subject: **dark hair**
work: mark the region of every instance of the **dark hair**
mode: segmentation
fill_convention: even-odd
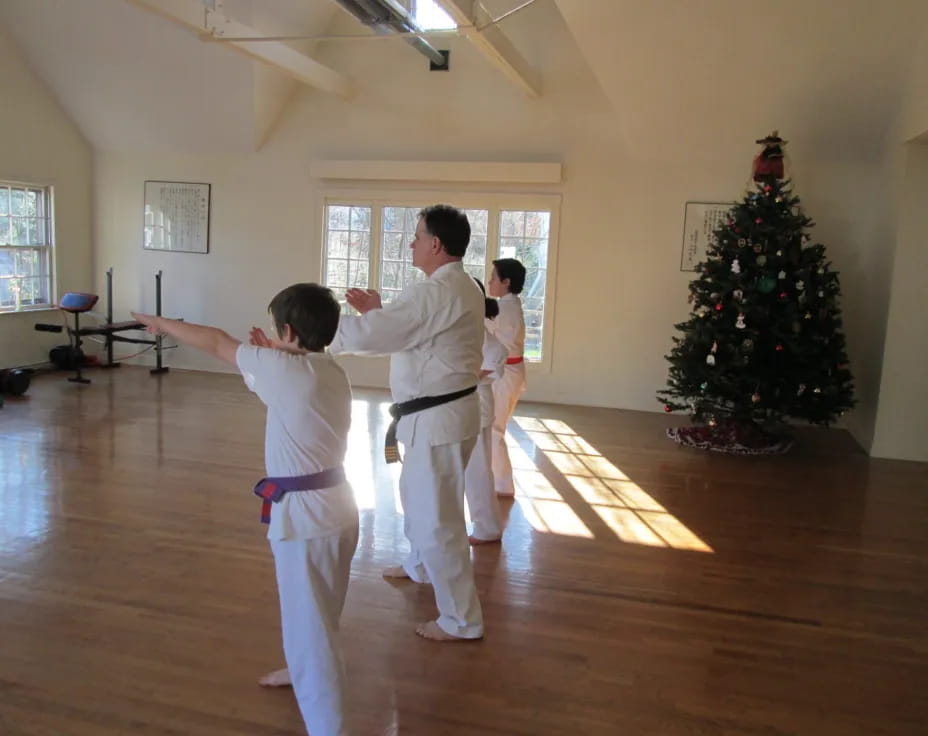
[[[486,290],[483,283],[475,277],[474,280],[480,288],[484,295],[485,299],[485,318],[490,319],[495,319],[499,314],[499,304],[495,299],[486,297]]]
[[[426,229],[429,234],[439,239],[448,255],[461,258],[465,255],[470,240],[471,228],[466,214],[460,210],[448,205],[438,204],[422,209],[418,216],[424,220]]]
[[[509,279],[509,292],[513,294],[519,294],[523,291],[526,275],[526,269],[520,261],[510,258],[505,258],[492,261],[500,281]]]
[[[340,312],[340,307],[331,290],[316,283],[298,283],[283,289],[272,299],[268,307],[278,332],[282,335],[285,325],[289,325],[297,337],[299,346],[306,350],[317,352],[321,351],[333,341],[338,327]]]

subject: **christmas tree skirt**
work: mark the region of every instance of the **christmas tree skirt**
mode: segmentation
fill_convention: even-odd
[[[669,428],[666,435],[679,444],[684,446],[724,453],[743,455],[773,455],[784,454],[792,448],[794,441],[790,437],[768,433],[752,423],[724,422],[714,426],[696,426]]]

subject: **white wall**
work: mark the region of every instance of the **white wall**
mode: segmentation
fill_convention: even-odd
[[[897,223],[891,292],[885,344],[881,353],[883,372],[872,455],[928,462],[928,334],[923,319],[928,303],[925,288],[925,278],[928,273],[928,252],[925,247],[925,234],[928,230],[928,87],[928,31],[925,31],[912,61],[906,97],[900,110],[895,137],[899,143],[888,154],[896,182]]]
[[[384,42],[332,45],[320,59],[359,81],[358,95],[348,102],[305,91],[298,93],[263,150],[248,156],[169,156],[130,152],[98,152],[95,176],[99,272],[112,263],[117,269],[118,304],[151,306],[151,274],[163,267],[168,311],[191,320],[216,323],[242,336],[250,324],[262,321],[269,296],[289,282],[320,276],[319,197],[325,185],[310,179],[309,166],[317,158],[442,160],[563,161],[566,179],[562,186],[537,190],[563,192],[551,373],[531,375],[528,398],[655,411],[660,407],[653,394],[664,385],[673,324],[687,316],[687,275],[679,270],[684,202],[689,199],[735,199],[741,196],[755,148],[752,139],[766,131],[744,130],[725,156],[643,158],[626,145],[613,111],[553,8],[539,4],[531,30],[545,44],[535,59],[544,76],[545,94],[532,102],[466,45],[453,45],[451,74],[427,74],[423,59],[403,45]],[[889,281],[892,225],[886,188],[890,174],[877,162],[841,163],[798,145],[793,154],[798,190],[842,278],[849,349],[862,403],[847,423],[866,447],[873,430]],[[210,256],[147,253],[141,250],[141,187],[146,177],[213,182],[213,249]],[[378,364],[364,361],[350,365],[353,379],[366,385],[384,377]],[[219,368],[207,359],[179,351],[171,357],[173,365]],[[788,137],[802,141],[803,130],[789,130]]]
[[[905,169],[900,200],[899,221],[892,284],[892,291],[883,361],[883,377],[872,453],[876,456],[923,461],[928,461],[928,340],[924,316],[928,301],[925,290],[925,279],[928,274],[928,250],[925,243],[928,230],[928,143],[913,142],[905,147]]]
[[[897,137],[899,141],[908,142],[924,134],[928,129],[928,28],[923,33],[914,53],[910,68],[907,93],[903,102],[899,116]]]
[[[91,285],[91,177],[92,157],[90,148],[41,81],[27,66],[9,34],[0,26],[0,87],[3,103],[0,115],[0,178],[54,186],[55,218],[56,267],[58,292],[88,290]],[[0,368],[46,361],[49,347],[63,342],[62,335],[34,332],[33,325],[37,322],[58,322],[57,313],[43,311],[15,314],[0,314]]]

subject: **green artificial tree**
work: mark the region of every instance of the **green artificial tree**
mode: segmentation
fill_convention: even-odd
[[[681,334],[673,338],[668,387],[657,395],[668,411],[689,411],[694,425],[670,429],[667,434],[680,444],[727,452],[757,454],[785,452],[791,445],[787,422],[790,418],[828,426],[854,405],[852,377],[849,371],[838,301],[840,292],[838,274],[826,259],[824,245],[812,243],[806,230],[815,224],[803,213],[788,181],[783,178],[783,141],[776,133],[760,141],[765,147],[754,163],[753,190],[731,208],[728,218],[716,230],[705,261],[698,266],[699,275],[690,285],[691,316],[675,327]]]

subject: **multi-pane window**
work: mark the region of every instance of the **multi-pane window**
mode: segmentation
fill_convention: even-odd
[[[380,264],[380,289],[383,303],[390,303],[400,294],[407,284],[424,279],[424,273],[412,265],[410,242],[414,241],[420,207],[382,207],[382,242]]]
[[[464,267],[472,276],[481,280],[485,284],[487,277],[486,261],[489,214],[488,210],[480,209],[465,209],[464,211],[468,218],[471,229],[471,238],[464,259]]]
[[[51,205],[49,190],[43,187],[0,182],[0,312],[14,312],[34,307],[47,306],[51,303]]]
[[[345,312],[350,311],[345,304],[344,293],[350,287],[379,289],[384,304],[394,301],[408,284],[426,278],[421,270],[413,266],[410,244],[414,241],[419,212],[425,204],[350,197],[346,199],[327,203],[325,208],[324,257],[324,282],[335,291]],[[492,202],[493,197],[468,196],[468,201],[457,204],[467,215],[471,228],[471,238],[464,260],[464,268],[486,285],[492,269],[492,261],[498,258],[517,258],[525,265],[527,273],[525,286],[521,296],[525,313],[526,329],[525,359],[531,362],[543,361],[545,353],[545,311],[550,309],[548,261],[552,250],[552,220],[555,204],[547,208],[511,208]],[[487,200],[487,206],[478,206],[481,200]]]
[[[500,216],[499,257],[518,259],[526,267],[526,281],[521,295],[526,327],[525,360],[540,360],[542,355],[545,294],[551,213],[546,211],[532,211],[502,210]]]
[[[356,287],[368,288],[369,284],[371,241],[371,208],[362,206],[328,206],[326,214],[326,266],[325,283],[333,289],[344,312],[349,311],[344,296],[347,289]]]

